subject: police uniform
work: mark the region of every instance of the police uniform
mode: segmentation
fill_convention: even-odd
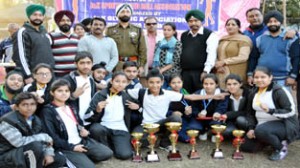
[[[119,60],[120,62],[129,61],[136,61],[138,62],[140,67],[142,67],[146,64],[147,58],[147,50],[144,36],[141,28],[135,25],[129,23],[129,25],[125,28],[123,28],[119,23],[117,24],[107,28],[106,36],[113,38],[117,44],[117,46],[119,54]],[[116,70],[120,70],[119,68],[123,69],[119,63],[116,69]]]

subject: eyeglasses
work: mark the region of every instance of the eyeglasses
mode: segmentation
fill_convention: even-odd
[[[148,26],[154,25],[153,26],[158,24],[156,23],[146,23],[147,27]]]
[[[51,75],[51,73],[37,73],[36,75],[43,77],[47,77]]]

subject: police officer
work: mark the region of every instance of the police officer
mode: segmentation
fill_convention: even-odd
[[[119,19],[119,23],[113,26],[107,28],[106,36],[113,38],[117,44],[119,55],[119,62],[116,68],[116,70],[121,70],[122,66],[125,61],[134,61],[138,62],[139,66],[139,70],[140,76],[144,71],[144,65],[146,64],[147,58],[147,50],[145,40],[142,29],[141,28],[130,23],[129,23],[133,10],[132,6],[130,4],[124,3],[126,4],[121,4],[117,6],[116,11],[116,15]]]

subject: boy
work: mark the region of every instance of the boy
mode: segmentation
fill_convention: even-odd
[[[123,71],[127,77],[128,79],[128,84],[126,88],[125,87],[126,91],[128,89],[132,89],[143,88],[143,87],[140,82],[138,78],[138,66],[136,62],[128,61],[124,63],[123,67]]]
[[[40,119],[34,115],[37,107],[37,101],[34,95],[27,92],[19,94],[16,99],[16,110],[9,113],[3,116],[0,120],[0,167],[42,167],[42,166],[55,168],[59,167],[64,166],[65,162],[65,158],[58,154],[54,155],[54,150],[52,147],[53,141],[51,137],[47,134],[42,132],[42,125]]]

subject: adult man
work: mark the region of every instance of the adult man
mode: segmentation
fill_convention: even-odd
[[[252,73],[248,71],[253,71],[253,67],[250,67],[250,65],[257,64],[253,61],[257,60],[255,57],[255,55],[259,55],[259,54],[256,47],[256,41],[257,37],[258,37],[264,33],[268,30],[267,26],[263,23],[263,16],[259,8],[251,8],[246,11],[246,16],[247,20],[249,23],[250,24],[243,33],[250,38],[254,47],[253,47],[249,56],[248,66],[248,70],[247,74],[248,76],[247,81],[250,86],[254,85],[253,84],[253,83]],[[286,31],[285,38],[294,38],[294,37],[296,33],[294,30],[288,30],[290,31]]]
[[[184,80],[183,86],[190,94],[201,88],[201,81],[204,76],[209,73],[214,66],[217,54],[218,39],[217,35],[210,30],[202,26],[202,23],[205,17],[205,15],[201,11],[197,10],[191,10],[186,14],[185,18],[188,23],[190,30],[183,33],[181,37],[182,47],[181,63],[183,82]]]
[[[5,84],[0,86],[0,117],[9,112],[15,109],[15,105],[14,100],[16,95],[22,92],[24,84],[23,82],[24,78],[22,72],[15,70],[11,70],[6,76],[5,80]]]
[[[73,103],[79,114],[80,119],[84,121],[85,112],[89,106],[89,103],[91,100],[96,91],[96,87],[94,82],[91,76],[90,75],[93,63],[93,59],[92,55],[88,52],[84,51],[80,52],[78,52],[75,57],[75,63],[77,70],[70,72],[70,74],[65,76],[64,78],[70,83],[71,87],[71,98]],[[90,123],[84,122],[84,125],[88,125]]]
[[[63,11],[59,11],[54,15],[54,19],[56,23],[59,28],[60,32],[55,32],[49,33],[51,46],[55,62],[54,72],[56,77],[61,77],[67,74],[73,70],[75,69],[74,61],[75,55],[77,52],[77,47],[79,39],[75,34],[71,33],[71,28],[75,18],[74,14],[71,11],[67,10],[61,10]]]
[[[156,43],[164,37],[162,35],[157,33],[157,27],[158,21],[156,17],[151,16],[146,18],[145,17],[144,21],[146,29],[145,42],[146,40],[147,50],[147,63],[148,67],[146,68],[152,68],[153,61],[155,48]],[[146,72],[146,69],[145,70]]]
[[[86,51],[91,53],[93,57],[93,60],[94,64],[98,64],[102,61],[106,63],[106,68],[109,72],[113,72],[112,71],[117,64],[118,60],[118,51],[117,46],[115,42],[112,38],[104,36],[104,32],[106,25],[106,21],[102,18],[96,17],[92,19],[91,24],[92,24],[91,31],[91,35],[83,37],[79,42],[78,46],[78,50],[81,51]]]
[[[117,6],[116,11],[115,13],[119,20],[119,23],[113,26],[107,28],[107,30],[106,35],[112,38],[116,41],[118,49],[119,55],[119,59],[120,63],[116,68],[116,70],[120,70],[122,69],[122,65],[124,61],[135,61],[139,63],[139,68],[140,76],[144,71],[144,65],[146,64],[147,58],[147,50],[144,36],[141,28],[129,23],[131,17],[133,13],[133,9],[131,5],[124,3],[126,4],[121,4]]]
[[[55,168],[64,166],[66,161],[62,155],[58,154],[54,154],[54,149],[52,148],[53,142],[52,138],[47,134],[42,132],[42,128],[43,126],[41,121],[38,117],[34,115],[37,107],[37,101],[34,95],[30,93],[26,92],[18,95],[16,99],[16,110],[13,111],[4,116],[0,120],[0,167],[35,167],[39,168],[44,167],[50,168]]]
[[[298,36],[291,39],[283,39],[286,31],[284,28],[281,28],[283,21],[283,17],[281,13],[277,11],[269,11],[265,16],[264,21],[268,29],[268,31],[263,34],[256,39],[256,47],[258,52],[252,58],[253,62],[250,62],[249,67],[248,75],[251,75],[257,66],[262,66],[266,67],[270,69],[273,75],[273,80],[277,83],[283,86],[291,86],[295,84],[295,80],[298,74],[299,66],[299,45]]]
[[[10,62],[12,59],[13,50],[13,46],[12,37],[15,32],[18,31],[19,27],[19,25],[15,23],[9,23],[7,27],[8,27],[8,31],[10,36],[4,39],[0,44],[0,59],[5,62]]]
[[[54,60],[49,40],[46,35],[46,30],[42,25],[44,18],[45,10],[45,6],[33,4],[26,8],[27,17],[29,18],[29,22],[26,22],[13,37],[13,59],[17,67],[21,67],[23,72],[25,76],[25,82],[26,84],[34,82],[32,77],[31,74],[32,69],[39,63],[45,63],[49,64],[53,69],[54,65]]]

